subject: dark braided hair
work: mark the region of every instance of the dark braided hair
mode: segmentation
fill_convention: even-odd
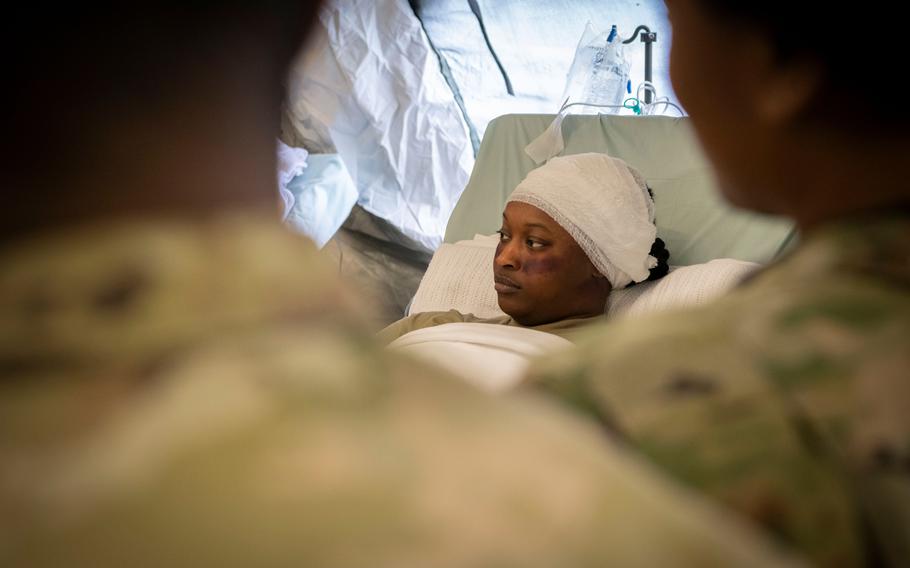
[[[658,237],[652,245],[651,249],[649,254],[657,259],[658,263],[655,267],[650,269],[648,278],[645,281],[650,281],[659,279],[667,275],[669,271],[669,263],[670,253],[662,239]]]

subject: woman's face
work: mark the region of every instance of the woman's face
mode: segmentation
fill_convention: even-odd
[[[538,325],[573,317],[584,317],[603,314],[610,286],[606,278],[602,277],[570,234],[543,211],[526,203],[510,202],[505,208],[499,242],[494,261],[494,283],[500,308],[522,325]]]

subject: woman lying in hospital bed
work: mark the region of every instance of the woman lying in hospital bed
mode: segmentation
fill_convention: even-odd
[[[488,284],[495,289],[502,316],[487,318],[454,310],[414,314],[387,327],[378,335],[394,349],[405,350],[454,370],[482,386],[497,390],[510,386],[526,368],[528,358],[572,345],[567,339],[581,327],[604,320],[610,291],[664,276],[668,271],[669,252],[656,234],[653,199],[642,176],[623,161],[603,154],[589,153],[556,158],[532,172],[518,186],[507,200],[493,263],[493,278]]]

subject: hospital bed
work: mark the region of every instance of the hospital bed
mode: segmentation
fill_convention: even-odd
[[[564,155],[586,152],[603,152],[626,161],[641,172],[654,192],[658,231],[672,253],[671,264],[682,266],[704,263],[719,258],[732,258],[764,264],[776,258],[792,244],[795,238],[795,229],[790,221],[735,209],[724,202],[719,195],[712,171],[701,150],[688,118],[599,115],[567,116],[562,125],[565,146]],[[502,210],[509,194],[536,165],[524,151],[525,147],[548,127],[554,115],[506,115],[493,120],[487,128],[470,179],[449,220],[445,236],[447,243],[473,238],[475,234],[490,234],[500,228]]]
[[[616,316],[620,311],[632,313],[703,303],[728,288],[747,271],[774,260],[795,243],[796,232],[792,221],[736,209],[725,202],[720,195],[712,171],[703,154],[687,118],[598,115],[567,116],[563,123],[564,155],[595,151],[621,158],[638,169],[654,192],[658,233],[670,250],[671,275],[663,280],[612,293],[609,315]],[[506,115],[493,120],[486,131],[472,175],[449,220],[444,244],[437,250],[410,305],[408,313],[454,309],[482,317],[501,316],[492,287],[492,256],[496,238],[486,237],[501,228],[501,214],[509,194],[536,164],[525,152],[525,147],[550,125],[553,115]]]
[[[795,228],[791,221],[735,209],[720,198],[714,177],[687,118],[603,116],[569,116],[563,121],[564,155],[595,151],[621,158],[641,172],[654,192],[658,233],[671,252],[671,273],[662,279],[611,292],[606,318],[630,317],[656,311],[705,303],[735,285],[744,275],[782,255],[796,240]],[[471,177],[447,225],[445,243],[437,250],[409,307],[409,313],[455,309],[481,317],[501,316],[492,284],[492,262],[497,240],[492,234],[501,227],[501,214],[509,194],[536,164],[525,152],[524,148],[550,125],[553,115],[506,115],[493,120],[487,128]],[[509,389],[521,377],[529,361],[552,350],[571,347],[568,342],[520,336],[546,333],[478,324],[446,324],[439,328],[414,331],[391,345],[441,365],[492,391]]]

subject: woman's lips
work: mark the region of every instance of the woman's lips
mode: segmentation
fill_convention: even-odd
[[[496,275],[494,278],[494,287],[498,294],[510,294],[515,293],[521,289],[520,285],[507,277]]]

